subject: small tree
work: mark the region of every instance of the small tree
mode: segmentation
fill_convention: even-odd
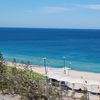
[[[6,71],[6,66],[4,64],[4,58],[2,53],[0,53],[0,75],[4,74]]]
[[[4,61],[4,58],[2,53],[0,51],[0,61]]]
[[[7,72],[7,68],[4,63],[4,60],[3,55],[4,54],[0,53],[0,88],[3,94],[5,92],[3,91],[5,88],[7,83],[6,80],[7,73],[5,72]]]

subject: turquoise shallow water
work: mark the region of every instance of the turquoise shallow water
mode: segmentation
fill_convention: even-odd
[[[28,60],[33,64],[43,65],[43,57],[47,57],[48,58],[47,62],[48,66],[55,67],[63,67],[63,56],[66,56],[66,65],[69,66],[69,62],[71,61],[72,62],[71,67],[72,69],[77,70],[85,71],[94,72],[100,73],[100,30],[86,30],[62,29],[28,29],[22,28],[24,29],[12,28],[0,28],[0,51],[3,53],[6,60],[10,61],[14,58],[16,58],[19,62],[23,60],[24,61],[28,61]]]

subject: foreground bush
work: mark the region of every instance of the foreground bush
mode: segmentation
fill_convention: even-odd
[[[15,58],[13,62],[12,62],[14,66],[13,67],[9,66],[6,65],[3,58],[3,56],[0,52],[0,90],[5,96],[5,94],[14,95],[20,95],[21,97],[21,99],[26,100],[24,99],[29,100],[38,100],[40,99],[47,100],[49,99],[47,98],[52,98],[48,100],[54,100],[55,100],[60,97],[60,93],[58,92],[56,88],[52,87],[51,86],[51,85],[46,82],[48,81],[46,81],[44,76],[41,75],[36,73],[31,70],[28,69],[28,65],[23,69],[17,69],[16,67],[16,63]]]

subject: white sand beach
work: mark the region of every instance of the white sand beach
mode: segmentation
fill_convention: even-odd
[[[78,71],[66,69],[66,75],[64,72],[64,68],[52,68],[48,67],[47,70],[48,68],[48,74],[54,73],[57,74],[62,74],[63,76],[63,74],[67,76],[69,76],[75,78],[80,78],[88,80],[96,80],[100,81],[100,74],[96,73],[86,72]],[[32,70],[33,68],[33,71],[35,71],[41,74],[45,74],[45,68],[41,66],[33,66]]]

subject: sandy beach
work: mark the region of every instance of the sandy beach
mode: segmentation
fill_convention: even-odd
[[[65,74],[67,76],[69,76],[75,78],[81,78],[89,80],[99,80],[100,82],[100,74],[97,73],[85,72],[73,70],[67,70],[66,68],[66,74],[64,72],[64,68],[52,68],[48,67],[48,74],[53,73],[61,74]],[[33,71],[35,71],[41,74],[45,74],[45,68],[43,67],[37,66],[33,66]]]

